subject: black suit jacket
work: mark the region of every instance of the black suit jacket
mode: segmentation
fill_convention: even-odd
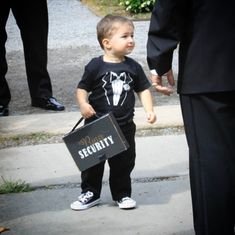
[[[147,59],[150,69],[155,69],[159,75],[166,73],[171,67],[173,52],[179,42],[179,63],[178,86],[178,93],[185,94],[202,93],[235,90],[235,0],[227,0],[224,2],[217,0],[157,0],[152,13],[149,30],[147,46]]]

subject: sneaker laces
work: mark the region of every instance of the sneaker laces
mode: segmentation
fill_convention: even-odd
[[[125,197],[120,200],[119,201],[119,202],[123,202],[129,200],[129,201],[133,201],[134,200],[129,197]]]
[[[78,201],[79,201],[84,204],[85,203],[89,201],[94,195],[93,192],[88,191],[88,192],[82,194],[78,197]]]

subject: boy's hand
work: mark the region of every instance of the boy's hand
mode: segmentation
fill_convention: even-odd
[[[156,116],[154,112],[152,110],[151,112],[147,112],[147,122],[151,123],[152,125],[156,120]]]
[[[91,117],[96,114],[96,113],[92,106],[88,103],[84,102],[83,104],[80,104],[80,110],[83,117],[84,118],[86,119]]]

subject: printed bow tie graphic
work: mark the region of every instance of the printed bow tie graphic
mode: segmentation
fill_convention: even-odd
[[[103,83],[104,81],[103,88],[105,91],[106,98],[109,105],[111,105],[109,98],[107,95],[108,94],[106,86],[109,82],[111,84],[113,96],[113,105],[116,106],[118,105],[121,98],[122,93],[124,92],[124,98],[122,95],[122,101],[120,105],[121,106],[122,106],[127,96],[127,94],[130,89],[129,83],[133,80],[132,79],[129,75],[124,72],[120,73],[120,75],[114,72],[109,72],[111,73],[107,73],[102,79]]]
[[[112,84],[112,81],[116,80],[120,80],[124,82],[126,81],[126,73],[124,72],[119,75],[113,72],[110,73],[110,79]]]

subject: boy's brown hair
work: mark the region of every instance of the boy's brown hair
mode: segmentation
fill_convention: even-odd
[[[132,21],[125,17],[121,16],[114,15],[108,14],[99,21],[96,28],[97,32],[97,38],[102,49],[103,49],[103,45],[102,42],[104,38],[108,38],[113,35],[112,34],[115,29],[114,24],[117,23],[129,23],[134,29],[134,25]]]

